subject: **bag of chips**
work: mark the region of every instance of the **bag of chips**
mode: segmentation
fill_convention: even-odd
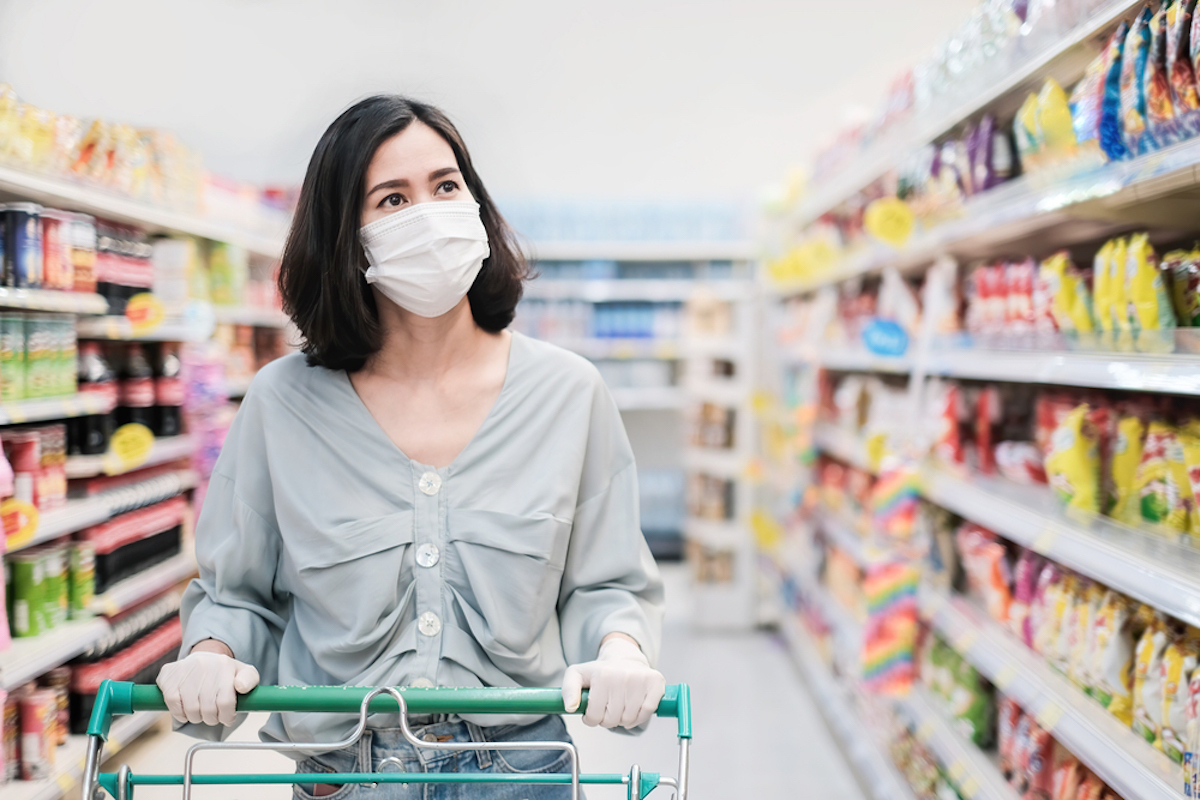
[[[1122,59],[1120,82],[1121,112],[1123,139],[1126,148],[1132,156],[1142,155],[1155,149],[1147,127],[1146,116],[1145,76],[1151,42],[1150,23],[1154,15],[1149,6],[1145,6],[1136,16],[1126,37]]]
[[[1052,661],[1058,635],[1058,621],[1059,605],[1063,597],[1064,574],[1057,564],[1049,560],[1040,571],[1030,611],[1031,624],[1033,636],[1032,647],[1048,661]]]
[[[1113,493],[1108,513],[1116,520],[1129,524],[1135,524],[1142,519],[1138,490],[1137,477],[1143,454],[1143,444],[1146,432],[1145,425],[1137,415],[1127,415],[1118,420],[1111,461],[1111,482]]]
[[[1076,800],[1078,789],[1085,773],[1084,769],[1076,757],[1064,750],[1060,755],[1058,763],[1055,768],[1053,783],[1050,800]]]
[[[1163,695],[1162,662],[1163,656],[1173,637],[1164,618],[1156,614],[1154,620],[1145,630],[1135,649],[1132,729],[1150,743],[1160,742],[1161,716]]]
[[[1095,630],[1095,660],[1093,668],[1093,696],[1115,717],[1128,727],[1132,721],[1132,705],[1134,638],[1133,633],[1133,610],[1129,601],[1118,593],[1109,589],[1106,594],[1096,621]]]
[[[1146,521],[1170,530],[1185,533],[1189,530],[1192,502],[1189,481],[1186,490],[1180,480],[1188,474],[1182,446],[1176,429],[1168,423],[1161,421],[1152,421],[1148,428],[1141,462],[1138,468],[1136,483],[1142,517]]]
[[[1074,409],[1054,432],[1051,443],[1051,450],[1046,462],[1046,471],[1049,483],[1068,508],[1094,513],[1100,512],[1100,475],[1101,461],[1098,436],[1088,419],[1090,407],[1085,404]]]
[[[1171,84],[1172,99],[1181,130],[1187,136],[1195,136],[1200,130],[1200,91],[1197,86],[1194,68],[1190,53],[1191,37],[1196,0],[1179,0],[1167,8],[1167,23],[1169,31],[1167,42],[1167,67]]]
[[[1074,684],[1088,693],[1091,687],[1090,668],[1088,661],[1088,653],[1089,641],[1094,643],[1094,638],[1092,622],[1098,614],[1103,597],[1103,588],[1091,581],[1081,579],[1082,590],[1074,595],[1072,607],[1068,611],[1067,623],[1069,627],[1067,676]]]
[[[1176,118],[1167,59],[1169,28],[1166,11],[1168,4],[1164,3],[1149,22],[1150,44],[1143,77],[1146,106],[1146,126],[1155,147],[1164,147],[1179,141],[1183,138]]]
[[[1072,262],[1068,253],[1064,251],[1055,254],[1043,261],[1039,271],[1039,277],[1051,297],[1051,313],[1058,330],[1069,337],[1084,339],[1090,337],[1094,330],[1091,297],[1086,277]]]
[[[1186,747],[1184,759],[1185,797],[1197,798],[1200,787],[1200,667],[1191,673],[1188,692],[1188,701],[1185,712],[1186,722]]]
[[[1163,257],[1162,270],[1169,278],[1171,286],[1171,294],[1178,324],[1183,327],[1200,327],[1200,249],[1172,251]]]
[[[1047,661],[1056,669],[1065,675],[1069,673],[1071,660],[1072,648],[1077,632],[1076,623],[1078,619],[1077,606],[1082,603],[1088,581],[1076,575],[1067,575],[1063,582],[1063,590],[1056,609],[1057,640],[1052,653],[1048,655]]]
[[[1183,451],[1184,469],[1188,480],[1182,489],[1190,493],[1191,505],[1191,518],[1188,532],[1194,538],[1200,538],[1200,421],[1192,420],[1180,429],[1180,439]]]
[[[1136,334],[1137,349],[1142,352],[1168,352],[1173,349],[1174,339],[1168,332],[1175,328],[1174,312],[1158,262],[1156,254],[1145,232],[1131,236],[1128,246],[1125,277],[1126,291],[1130,307],[1129,316]]]
[[[1113,328],[1115,349],[1124,352],[1130,352],[1134,350],[1133,326],[1129,311],[1128,291],[1126,277],[1129,248],[1129,238],[1122,237],[1115,239],[1110,264],[1109,284],[1112,295]]]
[[[995,706],[991,686],[967,660],[960,658],[955,672],[954,683],[950,698],[950,710],[960,731],[975,744],[981,748],[987,748],[992,745],[995,722]]]
[[[1037,135],[1043,151],[1059,156],[1072,154],[1078,146],[1067,95],[1059,84],[1052,78],[1047,79],[1038,95],[1036,113],[1036,125]]]
[[[1016,763],[1014,751],[1019,728],[1024,714],[1020,706],[1011,697],[1000,695],[997,701],[997,747],[1001,773],[1007,781],[1013,781],[1016,771]]]
[[[1161,715],[1160,748],[1176,762],[1182,763],[1186,749],[1187,704],[1189,699],[1189,683],[1192,675],[1200,664],[1200,631],[1190,627],[1184,635],[1169,644],[1164,652],[1162,661],[1163,693],[1163,702]]]
[[[1037,118],[1038,110],[1038,96],[1031,93],[1019,109],[1013,123],[1014,139],[1019,158],[1024,170],[1028,171],[1028,166],[1035,166],[1041,149],[1041,142],[1038,132]]]
[[[1033,621],[1031,616],[1039,578],[1043,564],[1041,556],[1029,549],[1023,549],[1014,568],[1013,595],[1009,613],[1009,629],[1029,647],[1033,648]]]

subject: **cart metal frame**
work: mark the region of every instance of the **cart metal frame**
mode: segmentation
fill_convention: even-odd
[[[416,748],[440,751],[506,750],[561,750],[570,754],[570,773],[509,774],[493,773],[419,773],[385,772],[320,774],[321,783],[377,785],[381,783],[570,784],[572,800],[579,800],[581,785],[625,785],[627,800],[642,800],[660,785],[673,790],[677,800],[687,800],[690,744],[692,737],[690,690],[686,684],[668,685],[655,715],[676,720],[679,749],[678,771],[675,777],[644,771],[635,763],[628,774],[581,774],[577,748],[569,742],[520,742],[446,743],[422,741],[412,733],[407,714],[502,714],[565,715],[560,689],[511,688],[445,689],[338,687],[260,687],[238,698],[238,712],[313,712],[358,714],[358,724],[344,741],[332,743],[200,742],[188,749],[183,774],[134,774],[126,764],[117,773],[100,773],[102,751],[115,716],[167,709],[159,687],[104,680],[96,699],[88,729],[89,738],[82,784],[82,800],[103,800],[106,795],[117,800],[131,800],[136,785],[182,785],[183,800],[190,800],[194,785],[296,784],[312,782],[311,774],[195,774],[194,756],[206,750],[265,750],[279,752],[325,752],[354,746],[365,731],[369,714],[399,714],[400,728],[406,741]],[[587,711],[587,692],[576,714]]]

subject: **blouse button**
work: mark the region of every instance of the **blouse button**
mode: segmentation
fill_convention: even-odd
[[[411,687],[421,689],[427,689],[434,688],[434,683],[430,680],[426,678],[419,678],[411,683]]]
[[[418,619],[418,626],[420,631],[423,635],[431,637],[437,635],[442,630],[442,623],[439,617],[435,614],[431,612],[424,612]]]
[[[416,553],[416,561],[422,567],[427,568],[431,568],[439,562],[440,558],[440,552],[436,545],[429,543],[425,543],[418,546]]]
[[[418,487],[421,492],[429,496],[434,496],[439,492],[442,482],[441,477],[435,472],[426,472],[419,479]]]

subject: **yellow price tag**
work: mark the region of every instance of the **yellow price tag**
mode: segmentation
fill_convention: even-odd
[[[932,737],[936,726],[932,720],[926,719],[915,731],[916,738],[923,743],[927,743]]]
[[[870,471],[877,473],[881,470],[882,464],[887,452],[887,440],[886,435],[882,433],[878,433],[873,435],[867,439],[865,448],[868,465]]]
[[[130,298],[126,306],[125,315],[130,323],[132,335],[136,338],[151,334],[161,326],[165,317],[165,309],[161,301],[154,295],[150,293],[140,293]]]
[[[953,642],[954,649],[963,654],[970,649],[977,640],[978,636],[977,632],[973,629],[969,629],[964,631],[956,637]]]
[[[64,773],[59,776],[56,782],[61,791],[65,794],[75,787],[76,781],[71,773]]]
[[[1015,679],[1017,675],[1017,671],[1015,667],[1008,663],[998,671],[993,682],[996,687],[1003,691],[1009,687]]]
[[[14,531],[6,536],[7,549],[11,551],[23,546],[33,538],[37,531],[39,524],[39,510],[30,503],[13,498],[9,498],[0,503],[0,516],[3,520],[3,530],[8,531]]]
[[[1035,717],[1036,721],[1044,730],[1052,732],[1054,728],[1061,719],[1063,714],[1062,708],[1052,701],[1048,701],[1039,711]]]
[[[973,798],[981,788],[979,783],[974,776],[967,776],[959,786],[961,793],[968,798]]]
[[[129,423],[118,428],[111,437],[109,450],[104,459],[104,468],[107,474],[120,474],[140,467],[148,461],[154,446],[155,438],[151,430],[144,425],[137,423]]]
[[[909,239],[913,231],[915,219],[911,209],[904,201],[894,197],[877,199],[869,204],[864,214],[864,228],[875,238],[894,247],[902,247]]]
[[[24,407],[20,403],[16,403],[4,408],[4,413],[8,418],[9,422],[16,424],[24,423],[28,420],[28,416]]]
[[[1058,537],[1058,531],[1052,528],[1047,528],[1041,532],[1032,544],[1032,549],[1036,552],[1043,555],[1048,555],[1056,541]]]
[[[959,784],[966,774],[966,768],[961,761],[956,761],[947,768],[947,773],[950,778],[955,784]]]

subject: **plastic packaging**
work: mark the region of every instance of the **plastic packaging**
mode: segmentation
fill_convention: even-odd
[[[1163,257],[1161,268],[1170,279],[1172,300],[1179,325],[1185,327],[1200,327],[1200,249],[1172,251]]]
[[[1088,419],[1090,407],[1085,404],[1074,409],[1054,432],[1051,443],[1051,450],[1046,462],[1046,471],[1050,485],[1068,507],[1095,513],[1100,511],[1099,495],[1100,487],[1100,455],[1098,438]]]
[[[1052,78],[1048,78],[1038,94],[1036,114],[1037,134],[1042,149],[1053,154],[1071,154],[1076,147],[1077,142],[1067,95],[1059,84]]]
[[[1093,695],[1111,714],[1127,726],[1131,725],[1132,719],[1133,664],[1134,652],[1133,629],[1133,610],[1129,601],[1118,593],[1110,590],[1105,595],[1095,626],[1096,641],[1093,671]]]
[[[1154,150],[1153,141],[1147,127],[1145,85],[1144,80],[1151,43],[1150,23],[1154,14],[1147,5],[1137,14],[1126,37],[1122,59],[1120,85],[1122,130],[1124,145],[1131,155],[1141,155]]]
[[[1197,131],[1197,111],[1200,111],[1200,91],[1197,86],[1194,68],[1190,53],[1191,37],[1196,0],[1179,0],[1168,7],[1166,17],[1169,32],[1167,42],[1167,69],[1171,85],[1171,95],[1181,132],[1187,135],[1195,135]]]
[[[1051,256],[1042,263],[1038,276],[1047,287],[1052,300],[1051,312],[1058,330],[1067,334],[1082,335],[1094,332],[1091,297],[1085,276],[1072,263],[1069,254],[1064,251]]]
[[[1146,121],[1147,129],[1156,147],[1164,147],[1181,140],[1183,136],[1175,112],[1167,55],[1169,34],[1167,11],[1168,4],[1164,3],[1153,16],[1149,24],[1150,44],[1143,77],[1146,106]]]
[[[1063,599],[1063,589],[1064,575],[1060,567],[1052,562],[1046,562],[1039,575],[1030,612],[1030,616],[1033,638],[1033,649],[1051,661],[1056,645],[1058,634],[1059,606]]]
[[[1182,763],[1186,749],[1187,708],[1190,678],[1200,664],[1200,631],[1190,627],[1184,635],[1171,643],[1164,652],[1162,663],[1163,692],[1161,718],[1161,726],[1158,746],[1176,762]]]
[[[1136,332],[1138,349],[1144,352],[1169,352],[1173,347],[1173,340],[1169,340],[1157,332],[1170,330],[1175,327],[1174,311],[1158,263],[1157,256],[1145,233],[1132,235],[1129,241],[1127,255],[1125,281],[1127,295],[1130,306],[1129,316]]]
[[[1161,421],[1152,421],[1148,428],[1141,462],[1138,468],[1136,483],[1142,518],[1146,521],[1174,531],[1187,532],[1190,524],[1189,514],[1192,504],[1190,486],[1185,490],[1180,482],[1181,475],[1186,477],[1187,469],[1182,446],[1176,429],[1168,423]]]
[[[1139,640],[1135,653],[1132,729],[1150,743],[1160,742],[1161,713],[1163,697],[1162,662],[1164,654],[1173,637],[1165,621],[1157,614]]]
[[[1139,417],[1130,415],[1119,419],[1111,457],[1111,484],[1114,492],[1108,514],[1117,520],[1129,524],[1136,524],[1142,518],[1137,480],[1138,470],[1142,460],[1146,427]]]

